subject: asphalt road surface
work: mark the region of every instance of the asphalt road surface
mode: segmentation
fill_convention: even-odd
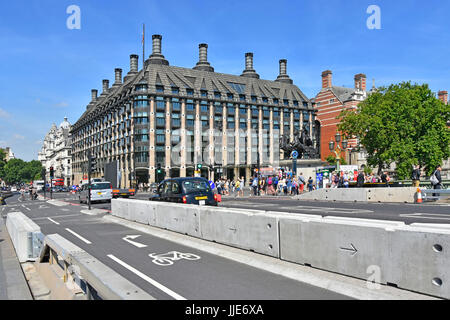
[[[394,203],[381,203],[341,202],[319,201],[295,200],[288,197],[253,197],[237,198],[232,196],[230,197],[223,197],[222,201],[219,205],[223,207],[251,209],[270,211],[297,213],[325,216],[333,216],[396,221],[402,221],[407,224],[416,223],[427,223],[450,224],[450,204],[438,204],[432,203],[416,204]],[[79,204],[77,197],[67,193],[53,193],[54,199],[63,199],[74,204]],[[111,210],[111,203],[93,203],[92,208]],[[138,193],[134,198],[136,199],[147,200],[150,194]]]
[[[8,205],[0,207],[0,212],[3,218],[10,212],[20,211],[37,223],[44,234],[57,233],[77,245],[157,299],[169,300],[174,299],[205,300],[228,299],[237,300],[342,299],[349,299],[346,296],[243,264],[195,249],[117,224],[107,222],[102,218],[103,214],[93,215],[85,214],[87,207],[74,200],[70,202],[36,200],[21,201],[16,195],[7,199]],[[106,208],[111,204],[93,204],[94,208]],[[54,198],[70,198],[70,194],[57,194]]]

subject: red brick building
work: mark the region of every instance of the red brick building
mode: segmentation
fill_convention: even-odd
[[[362,74],[357,74],[354,78],[355,84],[354,88],[341,87],[332,85],[332,73],[329,69],[322,73],[322,88],[315,98],[315,107],[317,111],[317,115],[316,119],[320,122],[320,149],[321,159],[324,160],[330,155],[334,155],[329,149],[329,142],[334,139],[339,121],[337,118],[343,109],[357,108],[358,103],[366,99],[368,94],[366,83],[366,75]],[[356,147],[358,142],[357,139],[350,139],[348,142],[348,149]]]

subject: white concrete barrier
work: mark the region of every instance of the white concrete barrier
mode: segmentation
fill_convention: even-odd
[[[140,223],[150,225],[155,225],[155,220],[156,220],[154,208],[149,201],[143,200],[135,200],[132,205],[128,205],[127,211],[129,212],[130,220]]]
[[[394,187],[389,188],[337,188],[321,189],[299,195],[294,198],[301,200],[335,201],[367,202],[378,202],[385,203],[383,202],[402,203],[414,203],[414,199],[416,191],[416,188],[410,187]]]
[[[201,207],[197,205],[190,205],[171,203],[156,202],[150,201],[150,206],[155,208],[155,226],[161,228],[177,232],[196,237],[201,237],[200,224],[200,213]]]
[[[282,259],[291,262],[308,265],[313,267],[383,284],[394,284],[401,288],[450,299],[450,227],[435,225],[427,226],[423,224],[407,226],[402,222],[396,221],[349,218],[287,213],[253,210],[140,201],[122,199],[113,201],[113,215],[123,217],[154,226]],[[131,213],[119,213],[115,210],[126,210]],[[127,202],[118,206],[116,202]]]
[[[112,199],[111,202],[111,214],[124,219],[131,220],[131,218],[128,207],[130,200],[124,199]]]
[[[391,234],[391,243],[390,247],[391,257],[391,263],[386,272],[389,276],[389,282],[395,283],[398,287],[445,298],[450,300],[450,231],[448,227],[440,228],[430,227],[406,226],[408,227],[398,229]]]
[[[391,187],[389,188],[369,188],[365,189],[367,193],[367,202],[393,203],[414,203],[415,195],[417,188],[411,187]]]
[[[20,212],[12,212],[7,214],[6,226],[15,249],[19,262],[35,261],[40,253],[41,241],[43,237],[40,227],[30,219]]]
[[[275,257],[279,257],[278,217],[267,213],[251,213],[244,210],[239,210],[209,207],[203,207],[200,211],[200,219],[202,235],[203,239],[217,242]]]

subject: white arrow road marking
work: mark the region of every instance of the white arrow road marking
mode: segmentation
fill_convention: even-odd
[[[107,255],[107,256],[130,271],[134,273],[141,278],[149,283],[167,294],[177,300],[185,300],[187,299],[178,294],[161,284],[144,274],[133,267],[127,264],[111,254]]]
[[[61,224],[52,219],[48,217],[47,219],[54,223],[54,224],[59,225]]]
[[[68,228],[65,228],[65,230],[66,230],[78,238],[84,242],[88,244],[91,244],[91,242],[81,236]]]
[[[131,239],[137,239],[135,238],[140,237],[140,235],[129,235],[123,238],[123,240],[124,240],[135,246],[139,248],[143,248],[148,246],[134,241],[128,240]]]

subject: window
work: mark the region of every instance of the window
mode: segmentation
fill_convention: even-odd
[[[268,103],[268,98],[267,97],[263,97],[262,99],[264,103]]]
[[[233,100],[233,96],[234,98],[233,94],[229,93],[227,95],[227,99],[232,100]]]
[[[283,102],[285,106],[288,106],[289,105],[289,101],[286,99],[284,99]]]
[[[214,95],[215,98],[217,99],[221,99],[221,93],[219,92],[215,92]]]
[[[208,105],[206,101],[201,101],[200,108],[201,110],[199,111],[204,112],[208,112]]]
[[[207,97],[207,91],[203,90],[201,90],[201,96],[203,97]]]
[[[235,113],[235,108],[233,107],[228,107],[228,115],[234,115]]]
[[[255,96],[251,96],[251,101],[253,102],[257,102],[257,97]]]
[[[245,92],[246,85],[244,84],[240,84],[231,82],[227,82],[234,90],[240,94],[244,94]]]
[[[165,142],[165,135],[156,135],[156,142],[162,144],[166,143]]]
[[[179,94],[179,88],[175,87],[172,87],[172,94]]]
[[[158,85],[156,85],[156,92],[161,93],[165,92],[164,91],[164,86]]]
[[[194,91],[191,89],[186,89],[186,92],[188,96],[193,96],[194,95]]]
[[[239,95],[240,101],[245,101],[245,95],[240,95],[240,97]]]

